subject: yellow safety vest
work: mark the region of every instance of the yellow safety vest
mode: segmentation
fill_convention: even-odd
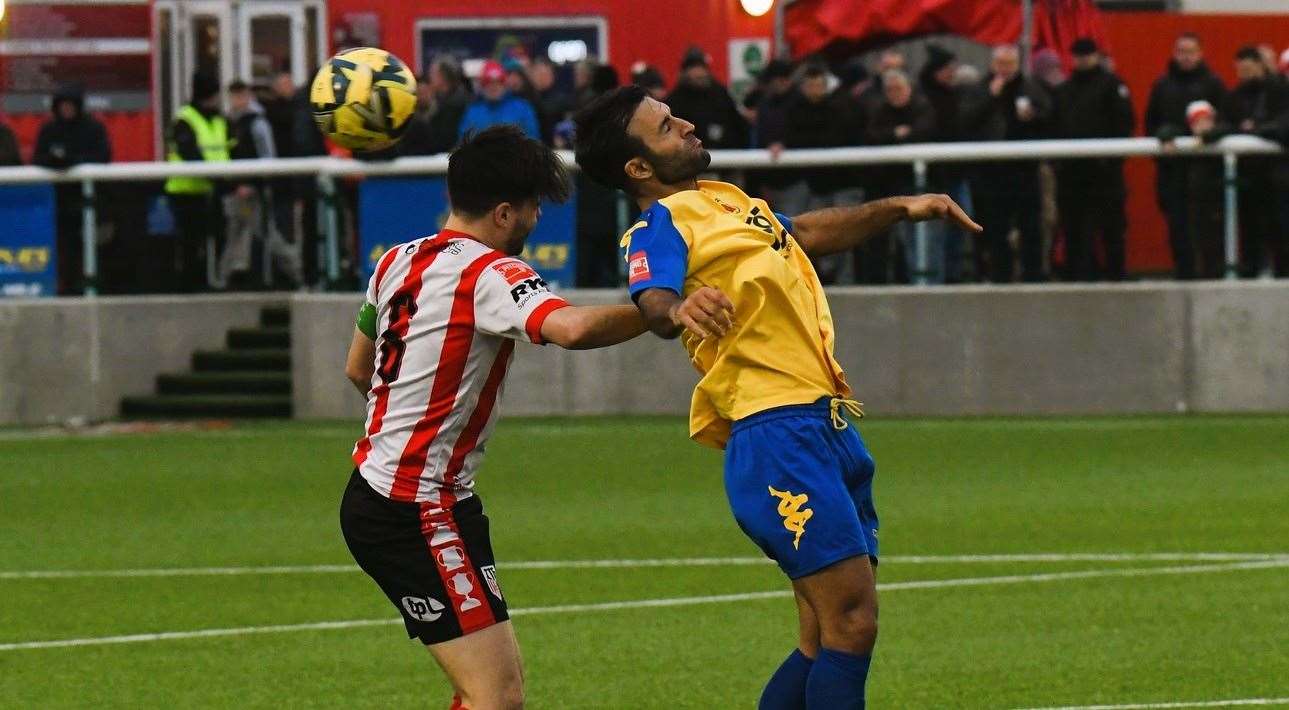
[[[190,126],[196,137],[199,148],[206,162],[221,162],[230,160],[227,122],[224,117],[217,115],[208,119],[190,104],[182,107],[176,120],[185,122]],[[208,194],[213,192],[213,184],[210,179],[199,177],[170,177],[165,184],[165,192],[169,194]],[[168,147],[167,160],[173,162],[184,162],[171,138]]]

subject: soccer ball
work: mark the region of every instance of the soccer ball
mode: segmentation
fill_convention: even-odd
[[[364,47],[345,51],[332,57],[320,68],[311,85],[310,98],[314,120],[322,133],[338,145],[356,151],[375,151],[391,146],[401,138],[416,107],[416,80],[405,64],[391,53],[379,48]]]

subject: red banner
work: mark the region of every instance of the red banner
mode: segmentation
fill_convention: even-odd
[[[811,0],[798,0],[786,7],[786,32],[793,56],[799,58],[815,53],[846,54],[861,51],[899,39],[932,34],[956,34],[990,45],[1018,42],[1021,33],[1022,6],[1019,0]],[[1099,13],[1091,0],[1035,0],[1035,44],[1037,48],[1050,47],[1066,58],[1071,42],[1081,37],[1092,37],[1104,46],[1105,37]]]

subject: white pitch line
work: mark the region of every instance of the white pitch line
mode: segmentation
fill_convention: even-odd
[[[1289,705],[1289,696],[1280,698],[1255,698],[1208,701],[1147,703],[1108,705],[1071,706],[1040,708],[1029,708],[1023,710],[1148,710],[1178,708],[1195,708],[1218,707]]]
[[[879,584],[879,591],[886,592],[902,590],[996,585],[1107,577],[1127,577],[1187,574],[1289,567],[1289,559],[1220,564],[1167,567],[1091,570],[1076,572],[915,581]],[[299,631],[340,629],[398,624],[400,619],[386,620],[358,620],[156,633],[0,644],[0,652],[9,651],[89,646]],[[785,598],[792,597],[789,590],[768,591],[704,596],[679,597],[568,605],[520,608],[510,610],[511,616],[596,612],[627,609],[671,607]]]
[[[1058,562],[1136,562],[1155,561],[1196,562],[1251,561],[1289,559],[1289,553],[1231,553],[1221,552],[1171,553],[1071,553],[885,556],[880,559],[883,564],[948,564]],[[50,570],[0,571],[0,580],[45,579],[165,577],[352,573],[360,571],[356,565],[320,565],[113,569],[99,570]],[[688,558],[525,561],[503,562],[499,566],[506,570],[537,570],[727,566],[755,566],[772,564],[766,557],[698,557]]]

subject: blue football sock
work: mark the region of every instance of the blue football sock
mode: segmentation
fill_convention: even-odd
[[[806,707],[810,710],[863,710],[865,706],[864,695],[866,680],[871,660],[869,655],[858,655],[825,648],[821,648],[810,672],[806,687]]]
[[[794,649],[772,676],[762,694],[758,708],[760,710],[806,710],[806,692],[807,680],[810,675],[813,662],[798,649]]]

